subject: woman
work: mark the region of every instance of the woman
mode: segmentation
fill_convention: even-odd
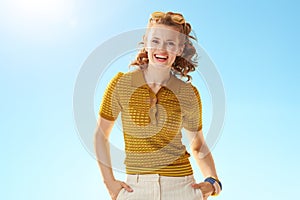
[[[196,51],[192,44],[191,27],[179,13],[167,12],[155,12],[151,15],[143,41],[143,47],[136,59],[131,65],[137,66],[137,70],[126,73],[118,73],[111,81],[106,90],[100,107],[98,124],[95,135],[95,148],[96,154],[103,179],[112,199],[120,200],[124,199],[159,200],[206,199],[211,195],[218,195],[223,187],[218,179],[212,156],[205,143],[202,131],[202,110],[200,96],[197,89],[190,82],[191,77],[187,73],[194,71],[196,66],[195,57]],[[109,135],[120,112],[121,113],[125,146],[126,157],[125,161],[127,178],[125,183],[115,179],[112,171],[109,150]],[[205,179],[202,183],[195,183],[193,172],[189,159],[190,155],[181,141],[181,129],[184,128],[191,139],[191,151]],[[177,77],[187,78],[186,82]]]

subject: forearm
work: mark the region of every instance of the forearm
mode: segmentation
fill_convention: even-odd
[[[109,184],[111,182],[115,180],[112,169],[110,153],[110,147],[108,139],[106,138],[101,130],[98,129],[95,134],[94,143],[95,148],[96,156],[100,170],[101,174],[102,174],[103,180],[105,184]]]
[[[216,170],[214,161],[211,153],[209,152],[203,155],[203,153],[198,150],[193,150],[192,153],[195,159],[197,164],[201,171],[203,176],[206,177],[213,177],[218,178]]]
[[[193,150],[192,153],[205,179],[204,181],[193,185],[194,188],[198,188],[202,191],[204,199],[208,199],[207,198],[212,195],[215,196],[219,194],[221,192],[222,188],[216,172],[214,161],[212,155],[208,149],[209,148],[203,148],[206,149],[205,151]]]

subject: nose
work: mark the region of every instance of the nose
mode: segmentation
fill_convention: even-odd
[[[167,50],[167,43],[166,42],[162,42],[158,45],[158,49],[163,50]]]

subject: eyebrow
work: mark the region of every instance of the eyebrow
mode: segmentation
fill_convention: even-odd
[[[156,39],[160,40],[160,38],[156,37],[152,37],[152,39]]]
[[[154,36],[152,39],[162,40],[160,38]],[[175,39],[168,39],[165,41],[171,41],[175,42]]]

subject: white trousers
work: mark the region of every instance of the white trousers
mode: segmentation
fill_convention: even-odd
[[[192,188],[191,186],[195,181],[193,175],[181,177],[173,177],[161,176],[157,174],[151,174],[149,175],[127,175],[126,182],[133,190],[133,192],[128,192],[123,188],[118,195],[117,200],[203,200],[201,190]]]

